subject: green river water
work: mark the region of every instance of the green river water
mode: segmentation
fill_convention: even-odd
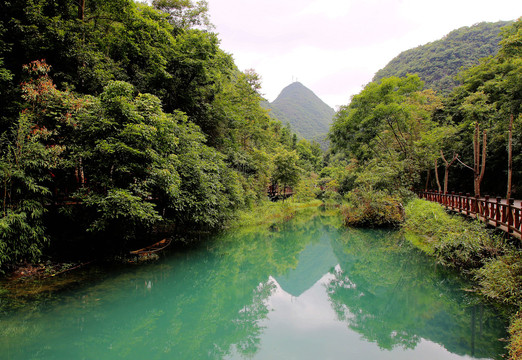
[[[173,252],[150,264],[121,266],[110,270],[93,267],[79,275],[67,273],[55,281],[70,281],[71,285],[59,291],[46,290],[36,299],[22,297],[16,306],[3,306],[0,315],[0,359],[242,359],[500,359],[506,344],[498,339],[505,337],[506,320],[467,290],[470,286],[416,250],[396,232],[380,230],[355,230],[343,228],[336,217],[318,214],[303,217],[272,227],[242,229],[213,237],[196,249]],[[14,301],[3,294],[4,305]]]

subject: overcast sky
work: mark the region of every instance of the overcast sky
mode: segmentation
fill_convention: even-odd
[[[351,96],[358,93],[372,78],[374,74],[402,51],[439,39],[454,29],[484,21],[514,20],[522,16],[522,0],[440,0],[436,1],[414,0],[208,0],[211,19],[221,40],[221,48],[233,56],[238,67],[242,70],[253,68],[262,78],[262,92],[269,101],[273,101],[284,87],[297,80],[313,91],[324,101],[335,109],[340,105],[348,104]]]

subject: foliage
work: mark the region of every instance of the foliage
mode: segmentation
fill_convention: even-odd
[[[275,156],[274,161],[275,167],[272,178],[272,182],[280,186],[281,188],[292,187],[296,186],[298,183],[301,175],[302,169],[298,166],[298,162],[299,158],[296,151],[288,151],[282,148]]]
[[[374,190],[370,188],[359,188],[349,192],[346,196],[347,204],[341,207],[341,213],[347,226],[362,227],[398,227],[404,220],[404,210],[401,202],[399,198],[382,191]]]
[[[308,177],[302,177],[299,182],[294,188],[294,193],[293,198],[299,201],[309,201],[314,200],[317,196],[317,181],[318,179],[316,174],[312,174],[312,176]]]
[[[3,203],[0,233],[0,266],[20,261],[24,259],[36,260],[40,255],[43,247],[49,242],[42,217],[46,211],[45,204],[49,202],[51,191],[47,185],[54,176],[53,172],[60,166],[60,158],[65,149],[58,139],[65,135],[70,125],[71,114],[77,109],[77,103],[68,93],[58,91],[48,76],[49,66],[44,62],[36,61],[25,67],[29,81],[22,83],[22,93],[28,105],[19,115],[17,120],[12,126],[10,132],[3,134],[0,163],[0,175],[2,186]]]
[[[509,328],[510,342],[507,347],[509,351],[509,359],[512,360],[520,359],[522,356],[522,317],[519,311],[513,318]]]
[[[296,149],[299,157],[299,166],[309,173],[312,172],[318,173],[321,169],[323,165],[323,154],[319,144],[315,142],[311,143],[305,140],[299,140],[296,145]]]
[[[468,68],[477,64],[480,59],[496,55],[498,51],[500,39],[499,35],[502,28],[511,22],[505,22],[487,23],[483,22],[469,27],[463,27],[451,32],[441,39],[403,52],[393,59],[382,69],[378,71],[374,77],[373,81],[378,81],[384,78],[393,76],[403,77],[409,74],[417,74],[425,83],[425,87],[447,95],[453,88],[459,85],[454,76],[463,68]]]
[[[406,219],[404,227],[407,231],[420,237],[420,247],[433,255],[444,265],[455,267],[468,272],[473,269],[477,269],[483,266],[485,260],[493,258],[502,254],[506,251],[506,246],[503,241],[484,228],[483,224],[477,221],[469,221],[458,216],[449,216],[439,204],[416,199],[406,205]]]
[[[522,286],[522,259],[518,251],[510,251],[503,255],[488,260],[481,268],[477,270],[475,275],[481,288],[481,292],[490,298],[510,304],[522,305],[522,294],[519,293]]]
[[[227,223],[227,227],[232,229],[262,225],[271,225],[284,223],[293,218],[296,214],[308,211],[309,210],[317,208],[323,204],[321,200],[310,200],[306,199],[303,201],[294,197],[289,198],[289,201],[281,202],[274,202],[267,200],[253,204],[249,207],[245,207],[238,211],[234,219]]]
[[[205,1],[198,1],[196,4],[189,0],[153,0],[152,5],[156,8],[168,14],[169,22],[177,27],[186,29],[196,27],[206,29],[212,29],[208,14],[208,3]]]
[[[334,151],[345,154],[349,158],[355,158],[361,165],[373,167],[379,171],[368,171],[368,176],[380,177],[386,172],[385,177],[397,187],[409,188],[418,182],[417,176],[420,172],[431,166],[430,161],[438,149],[428,147],[426,139],[434,135],[435,124],[430,118],[431,114],[440,107],[440,101],[431,91],[421,91],[422,83],[417,76],[409,76],[405,78],[390,78],[384,79],[379,83],[371,83],[359,94],[353,97],[352,102],[347,106],[342,107],[336,116],[330,134]],[[362,182],[376,182],[368,179]],[[431,145],[436,142],[430,141]]]

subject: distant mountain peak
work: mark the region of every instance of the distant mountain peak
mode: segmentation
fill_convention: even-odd
[[[271,110],[271,115],[284,123],[288,123],[294,132],[308,140],[314,140],[320,142],[324,142],[333,118],[335,111],[325,103],[311,90],[298,81],[295,81],[283,89],[279,95],[269,106]]]
[[[296,81],[283,88],[283,89],[278,96],[274,102],[279,101],[283,98],[288,96],[292,97],[293,95],[294,97],[296,92],[297,93],[301,96],[313,97],[314,98],[321,102],[323,101],[311,90],[298,81]]]

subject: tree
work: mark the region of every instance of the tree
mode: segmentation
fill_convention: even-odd
[[[298,184],[302,170],[298,165],[299,158],[296,151],[289,151],[285,149],[280,149],[274,158],[275,167],[274,172],[272,176],[272,182],[280,186],[280,191],[282,187],[283,194],[286,193],[286,187],[294,187]]]
[[[80,107],[80,103],[70,93],[58,91],[48,75],[50,68],[44,61],[35,61],[24,66],[26,81],[21,85],[25,109],[21,111],[17,120],[12,126],[10,133],[4,133],[1,140],[0,177],[2,186],[2,216],[0,220],[0,266],[6,263],[14,263],[24,260],[37,260],[49,239],[43,217],[47,211],[46,204],[51,203],[53,194],[52,183],[56,173],[64,164],[64,155],[67,151],[63,140],[73,127],[73,117]]]
[[[193,28],[195,27],[210,30],[213,28],[208,15],[208,5],[207,1],[202,0],[195,3],[190,0],[153,0],[152,4],[156,9],[160,10],[168,15],[169,22],[177,27],[184,29]]]
[[[485,174],[487,149],[487,131],[485,128],[482,132],[482,147],[480,143],[480,125],[486,123],[492,110],[491,106],[488,102],[488,96],[483,92],[477,92],[468,96],[463,103],[462,107],[468,119],[469,120],[474,122],[473,148],[473,160],[474,188],[475,196],[480,197],[480,186]]]
[[[449,173],[449,169],[457,159],[458,158],[458,154],[453,153],[453,158],[448,162],[445,157],[442,149],[440,152],[442,160],[443,160],[445,169],[444,174],[444,194],[447,194],[448,188]],[[440,190],[440,183],[439,185],[439,192]],[[438,180],[438,175],[437,177],[437,182]]]
[[[513,127],[516,127],[522,104],[522,57],[519,50],[521,21],[520,19],[510,26],[505,27],[502,32],[503,36],[499,53],[494,57],[484,59],[477,65],[461,73],[459,77],[462,83],[460,87],[456,88],[448,100],[447,110],[456,123],[461,124],[461,134],[464,140],[458,153],[463,155],[463,159],[473,163],[475,193],[482,180],[480,175],[483,169],[477,169],[477,156],[484,152],[484,145],[478,150],[480,136],[484,144],[484,132],[479,130],[486,128],[488,133],[486,139],[488,150],[488,174],[495,174],[494,180],[484,173],[483,177],[489,190],[498,194],[504,192],[511,197],[513,171],[520,167],[520,159],[516,155],[513,159],[513,146],[519,147],[520,136],[518,132],[513,132]],[[473,155],[464,149],[466,141],[473,142]],[[499,185],[503,183],[507,185],[507,189],[501,189]],[[513,122],[510,121],[513,114]]]
[[[431,119],[432,112],[441,106],[440,101],[432,91],[421,91],[423,84],[418,77],[413,75],[405,78],[387,78],[378,83],[371,83],[359,94],[354,96],[350,105],[341,108],[336,116],[330,133],[330,137],[335,151],[343,152],[348,156],[353,156],[361,163],[373,161],[378,164],[378,159],[388,159],[390,164],[399,165],[401,179],[397,179],[397,183],[404,182],[403,177],[409,185],[404,186],[410,187],[417,182],[420,171],[430,169],[439,150],[433,146],[428,147],[425,140],[429,134],[434,134],[435,123]]]

